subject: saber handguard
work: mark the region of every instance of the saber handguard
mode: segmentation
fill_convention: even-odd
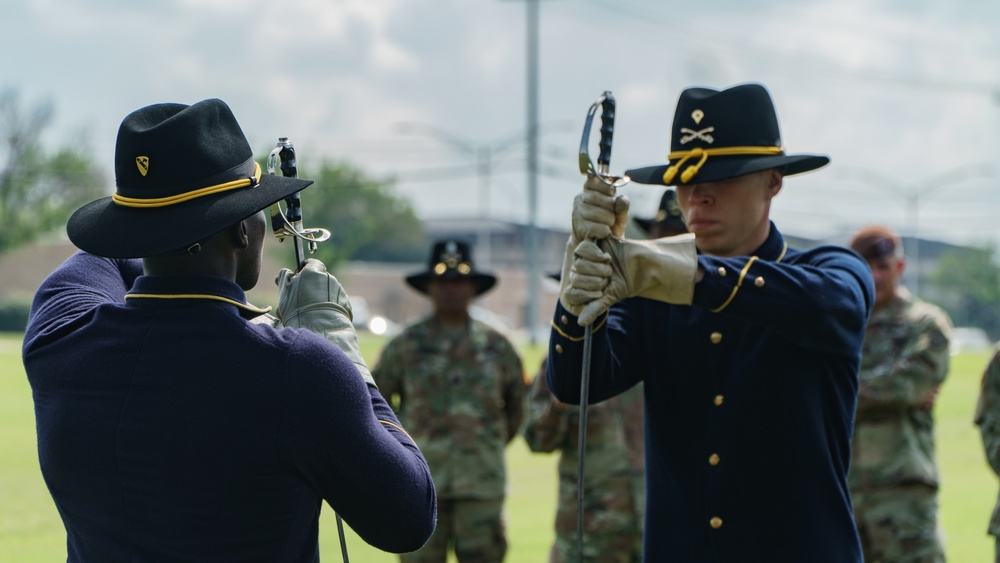
[[[579,169],[582,174],[597,176],[607,183],[616,187],[622,187],[630,181],[626,175],[620,178],[610,176],[609,169],[613,137],[616,105],[615,99],[610,91],[605,91],[589,108],[582,135],[579,152]],[[599,108],[601,109],[601,120],[599,150],[596,167],[589,154],[589,144],[593,121]]]
[[[331,235],[329,230],[321,228],[303,228],[302,213],[300,193],[296,192],[284,199],[286,208],[283,212],[278,201],[270,206],[272,231],[281,243],[285,238],[292,237],[295,241],[296,263],[300,269],[306,260],[303,250],[303,242],[310,255],[316,252],[318,243],[329,239]],[[297,178],[297,166],[293,144],[285,137],[280,137],[277,144],[268,155],[267,164],[267,172],[273,176],[279,168],[283,177]]]

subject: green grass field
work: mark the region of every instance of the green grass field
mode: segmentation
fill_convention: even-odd
[[[20,334],[0,335],[0,561],[41,562],[65,560],[65,537],[61,523],[40,475],[36,453],[33,411],[30,391],[20,360]],[[954,358],[950,375],[940,394],[937,409],[937,436],[942,475],[941,508],[949,561],[961,563],[991,561],[993,541],[984,532],[997,494],[997,481],[986,464],[977,432],[971,421],[980,377],[989,356],[985,353],[959,355]],[[551,541],[556,491],[555,456],[530,454],[525,444],[518,439],[508,449],[509,487],[507,519],[510,548],[507,560],[515,562],[544,562]],[[398,558],[370,547],[348,530],[348,546],[351,561],[357,563],[395,562]],[[340,549],[335,519],[328,511],[321,520],[321,550],[324,561],[340,561]],[[544,352],[540,347],[527,347],[522,350],[525,366],[530,374],[535,373]],[[365,357],[374,362],[383,341],[365,336],[361,341]]]

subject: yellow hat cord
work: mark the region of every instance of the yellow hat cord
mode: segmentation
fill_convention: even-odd
[[[667,168],[663,175],[664,184],[670,184],[683,164],[692,158],[699,158],[698,162],[687,167],[681,174],[681,183],[687,183],[695,176],[710,156],[757,155],[783,155],[783,147],[776,146],[772,147],[748,146],[746,147],[735,147],[705,148],[697,147],[687,151],[675,151],[668,154],[668,161],[677,160],[676,163]]]
[[[255,186],[260,182],[262,171],[259,163],[255,163],[255,172],[253,177],[248,177],[198,189],[173,196],[158,198],[134,198],[113,194],[112,199],[116,204],[127,207],[140,208],[165,207],[202,197],[249,186]]]

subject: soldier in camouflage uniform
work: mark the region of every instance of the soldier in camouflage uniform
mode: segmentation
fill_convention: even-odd
[[[998,345],[992,358],[983,375],[980,393],[978,398],[974,420],[980,431],[987,460],[995,473],[1000,476],[1000,345]],[[1000,498],[998,498],[988,528],[988,533],[994,536],[996,541],[995,562],[1000,563]]]
[[[884,227],[873,226],[862,229],[853,237],[850,246],[869,262],[875,283],[876,301],[865,333],[849,480],[855,516],[865,560],[872,562],[944,562],[943,542],[937,518],[939,477],[936,462],[932,409],[939,388],[948,373],[951,324],[946,314],[937,307],[914,298],[899,282],[905,266],[900,237]]]
[[[588,408],[587,441],[585,467],[583,560],[596,563],[639,563],[642,559],[642,525],[644,510],[644,469],[642,383],[622,394]],[[578,465],[579,407],[560,402],[551,393],[547,384],[544,361],[541,369],[534,379],[528,398],[527,418],[522,433],[530,449],[535,452],[560,452],[558,464],[559,483],[558,504],[555,524],[556,538],[550,553],[549,563],[571,563],[577,561]]]
[[[407,284],[430,297],[434,311],[430,317],[411,326],[387,344],[372,375],[423,453],[429,465],[438,497],[438,528],[424,547],[414,553],[401,555],[403,563],[444,563],[451,544],[460,563],[503,561],[507,547],[503,511],[506,480],[504,450],[517,431],[523,419],[523,402],[526,389],[521,361],[509,340],[495,329],[469,316],[468,308],[473,299],[491,288],[497,282],[495,276],[473,270],[469,246],[462,242],[448,240],[434,244],[428,271],[406,277]]]

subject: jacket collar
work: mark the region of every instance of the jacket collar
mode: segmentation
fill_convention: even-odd
[[[770,262],[781,262],[787,252],[787,244],[783,236],[772,221],[770,224],[769,235],[762,245],[751,254],[759,258],[758,259]]]
[[[766,240],[755,250],[750,255],[755,256],[760,260],[771,262],[781,262],[784,258],[787,252],[787,244],[783,236],[778,230],[774,223],[770,222],[769,234]],[[703,254],[699,249],[697,254]]]

